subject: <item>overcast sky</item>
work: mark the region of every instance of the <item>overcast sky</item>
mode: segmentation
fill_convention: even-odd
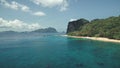
[[[70,20],[73,20],[83,18],[90,20],[97,18],[106,18],[110,16],[116,16],[120,15],[120,0],[0,0],[0,31],[8,30],[21,31],[29,31],[41,28],[49,27],[53,27],[57,29],[59,31],[66,31],[67,25]]]

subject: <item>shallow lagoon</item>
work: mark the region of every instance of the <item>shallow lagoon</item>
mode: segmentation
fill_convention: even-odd
[[[0,68],[120,68],[120,43],[116,43],[106,42],[96,41],[84,39],[77,39],[73,38],[65,37],[58,35],[42,35],[36,34],[34,35],[24,35],[6,36],[2,36],[0,39]]]

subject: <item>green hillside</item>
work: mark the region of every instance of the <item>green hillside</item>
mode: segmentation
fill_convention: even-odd
[[[76,31],[66,33],[69,35],[79,36],[83,36],[98,37],[106,37],[112,39],[120,39],[120,16],[116,17],[112,17],[114,16],[104,19],[95,19],[88,23],[82,26],[79,26],[79,29]],[[70,26],[69,23],[68,26]],[[74,23],[73,21],[72,23]]]

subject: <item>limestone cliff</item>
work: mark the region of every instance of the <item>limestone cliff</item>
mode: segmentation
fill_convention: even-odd
[[[67,29],[67,33],[68,33],[79,30],[81,26],[83,26],[85,24],[89,23],[89,21],[85,19],[80,19],[78,20],[69,22]]]

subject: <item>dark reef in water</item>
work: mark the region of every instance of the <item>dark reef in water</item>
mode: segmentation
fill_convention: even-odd
[[[104,66],[106,64],[99,62],[97,64],[100,66]]]
[[[84,67],[84,66],[81,62],[80,64],[76,64],[76,67],[79,68]]]

